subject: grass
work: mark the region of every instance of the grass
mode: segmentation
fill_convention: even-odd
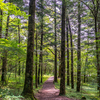
[[[15,80],[15,77],[14,72],[13,74],[12,72],[9,78],[7,86],[2,86],[0,89],[0,100],[1,100],[1,98],[4,100],[22,100],[23,96],[22,98],[21,94],[23,90],[24,84],[24,75],[17,76],[19,75],[17,75]],[[38,84],[38,88],[35,88],[35,76],[33,76],[33,87],[34,91],[33,89],[35,95],[38,91],[39,90],[41,89],[44,82],[51,76],[49,75],[44,75],[43,78],[43,83],[42,82],[39,86]]]
[[[86,97],[86,100],[100,100],[98,93],[98,91],[96,89],[97,85],[95,84],[90,84],[84,83],[81,88],[81,92],[76,92],[76,84],[74,88],[75,89],[71,89],[71,86],[67,86],[67,83],[66,86],[66,95],[68,98],[81,99],[83,96]],[[60,79],[58,79],[58,83],[55,83],[55,87],[59,89],[60,85]]]

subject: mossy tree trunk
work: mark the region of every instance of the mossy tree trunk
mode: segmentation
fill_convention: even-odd
[[[27,98],[31,98],[31,100],[32,100],[36,99],[34,98],[33,87],[33,59],[34,45],[34,38],[35,24],[35,0],[30,0],[29,7],[29,15],[32,15],[30,16],[29,17],[28,32],[28,38],[27,53],[26,66],[25,77],[24,88],[22,94],[23,96]]]
[[[62,26],[61,39],[61,74],[60,87],[60,95],[65,95],[65,14],[66,4],[65,0],[62,0]]]
[[[2,74],[1,78],[2,84],[7,84],[6,77],[7,71],[7,67],[6,69],[7,65],[7,50],[4,49],[3,53],[2,62]],[[6,30],[5,39],[7,39],[8,35],[9,22],[9,20],[10,16],[8,14],[7,21]],[[8,13],[9,13],[9,12],[8,11]]]
[[[37,79],[38,83],[39,85],[40,83],[40,72],[41,68],[40,65],[41,67],[40,62],[40,56],[42,55],[39,55],[39,62],[38,73],[38,81]]]
[[[84,73],[84,84],[86,81],[86,69],[88,65],[88,57],[87,55],[85,62]]]
[[[61,76],[61,53],[62,52],[58,51],[58,55],[59,63],[59,67],[58,78],[62,77]]]

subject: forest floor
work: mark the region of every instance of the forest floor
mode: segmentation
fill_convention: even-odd
[[[50,77],[44,84],[41,90],[39,90],[39,91],[36,95],[35,97],[39,100],[77,100],[79,99],[74,99],[68,98],[64,96],[59,96],[59,90],[57,89],[55,89],[55,87],[53,83],[54,79],[54,77]]]

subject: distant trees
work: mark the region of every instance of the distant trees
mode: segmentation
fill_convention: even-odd
[[[21,77],[21,71],[24,75],[24,71],[26,65],[25,78],[24,88],[22,94],[23,96],[30,94],[32,99],[35,98],[31,95],[34,95],[33,90],[33,82],[35,82],[35,86],[37,88],[39,84],[43,82],[43,74],[54,74],[54,82],[58,82],[57,75],[60,79],[60,95],[65,95],[65,81],[69,87],[71,83],[71,87],[73,90],[76,82],[76,91],[80,92],[81,82],[87,83],[89,76],[97,77],[98,90],[100,90],[100,49],[100,22],[99,18],[100,14],[100,0],[93,0],[89,1],[78,0],[78,2],[71,0],[59,0],[59,2],[56,0],[37,0],[36,5],[36,12],[35,11],[35,0],[30,0],[29,15],[30,13],[29,20],[27,21],[28,14],[28,9],[27,0],[3,0],[7,3],[0,3],[1,8],[0,9],[0,56],[2,61],[0,64],[2,68],[1,69],[2,73],[1,78],[2,83],[6,83],[8,72],[12,73],[11,72],[15,74],[15,79],[19,74]],[[91,72],[92,66],[94,70],[95,68],[95,72]],[[35,81],[33,79],[33,75],[35,75]],[[34,37],[37,39],[35,39],[36,43],[34,43]],[[25,52],[23,55],[19,53]],[[33,61],[33,60],[37,61],[34,64]],[[35,31],[36,29],[36,34],[34,35]],[[27,38],[27,33],[28,31],[28,38]],[[27,39],[29,40],[26,44]],[[27,55],[27,61],[26,58],[26,53]],[[27,50],[25,49],[27,45]],[[13,48],[10,46],[13,45]],[[29,23],[27,26],[27,22]],[[84,11],[81,10],[84,9]],[[27,16],[26,13],[24,13],[27,12]],[[62,5],[62,10],[61,8]],[[36,23],[35,22],[36,19]],[[36,24],[36,28],[35,27]]]
[[[98,15],[100,5],[100,1],[98,0],[94,1],[92,0],[92,4],[90,5],[89,5],[81,0],[80,1],[87,6],[92,14],[94,19],[95,33],[96,47],[96,52],[97,66],[96,64],[97,68],[97,74],[98,88],[99,92],[100,90],[100,58],[99,60],[100,53],[100,49],[99,51],[100,47],[99,39],[100,37],[99,36],[100,34],[97,29]],[[92,5],[92,6],[91,7],[91,5]]]

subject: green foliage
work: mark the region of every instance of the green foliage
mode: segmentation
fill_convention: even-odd
[[[25,54],[25,51],[17,46],[20,44],[16,43],[17,42],[13,40],[1,39],[0,40],[0,48],[2,51],[2,53],[4,49],[11,52],[15,52],[15,55],[19,53],[20,54]]]
[[[99,100],[100,99],[98,93],[98,92],[95,87],[97,87],[97,84],[92,84],[88,83],[90,84],[85,83],[83,84],[82,84],[81,88],[81,92],[76,92],[76,86],[75,84],[75,89],[71,89],[71,88],[69,85],[68,87],[66,83],[66,96],[69,98],[71,98],[76,99],[74,98],[78,99],[81,99],[83,96],[86,97],[86,100]],[[60,84],[60,80],[58,80],[58,83],[55,83],[55,87],[59,89]]]
[[[3,100],[21,100],[25,98],[22,96],[21,95],[24,85],[24,78],[25,78],[24,74],[19,75],[21,76],[17,75],[15,79],[15,73],[8,72],[7,76],[9,77],[8,84],[7,86],[2,86],[0,90],[0,98],[3,98]],[[35,88],[35,84],[35,80],[33,80],[33,84],[34,84],[33,86],[35,95],[40,89],[41,89],[43,84],[50,76],[51,75],[44,75],[43,78],[43,83],[42,83],[37,87],[39,88]],[[32,77],[35,79],[35,76]],[[24,100],[28,100],[30,99],[26,99]],[[9,76],[10,74],[10,78]]]

